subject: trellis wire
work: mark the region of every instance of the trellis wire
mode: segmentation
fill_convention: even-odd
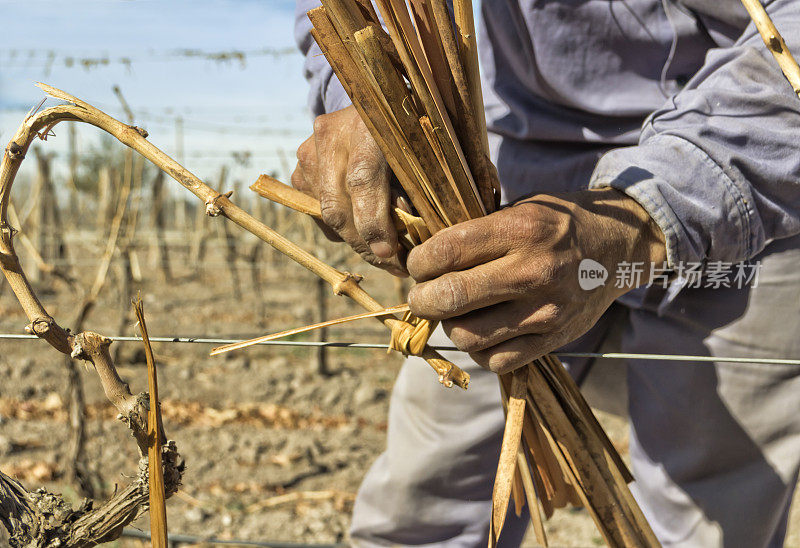
[[[748,363],[757,364],[780,365],[800,365],[800,359],[731,357],[723,357],[692,355],[645,353],[598,352],[556,352],[552,354],[561,357],[611,359],[631,359],[655,361],[695,362]],[[378,343],[335,342],[277,340],[258,342],[257,346],[321,347],[388,350],[390,345]],[[194,344],[228,344],[242,342],[247,339],[214,338],[206,337],[171,337],[150,337],[150,342],[167,343]],[[0,340],[28,340],[39,339],[36,335],[24,334],[0,333]],[[141,342],[141,338],[133,336],[113,336],[108,338],[113,341],[120,342]],[[448,351],[465,353],[455,347],[443,345],[431,345],[436,351]]]

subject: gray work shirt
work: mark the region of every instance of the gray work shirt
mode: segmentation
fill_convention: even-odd
[[[664,232],[670,265],[707,261],[735,262],[753,257],[772,240],[800,234],[800,102],[748,18],[739,0],[484,0],[481,9],[480,48],[488,128],[506,202],[535,193],[549,193],[610,186],[622,190],[642,205]],[[311,86],[309,105],[315,114],[338,110],[350,102],[311,36],[305,12],[319,5],[319,0],[297,0],[296,38],[306,57],[305,72]],[[774,0],[766,8],[791,50],[800,55],[800,0]]]

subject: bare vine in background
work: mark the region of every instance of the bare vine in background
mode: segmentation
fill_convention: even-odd
[[[80,119],[69,112],[71,107],[55,107],[27,117],[5,150],[0,171],[0,267],[30,321],[25,330],[44,339],[59,351],[73,358],[90,362],[98,375],[106,396],[119,412],[119,418],[130,428],[137,443],[140,460],[139,470],[134,480],[97,508],[88,499],[77,509],[73,509],[60,497],[41,489],[30,493],[13,479],[0,473],[0,522],[8,529],[12,546],[42,546],[87,547],[118,538],[123,527],[138,517],[145,510],[149,498],[147,457],[148,443],[147,419],[149,407],[147,394],[132,395],[128,386],[119,376],[109,352],[110,340],[94,332],[82,332],[74,334],[60,326],[48,313],[37,297],[23,271],[13,246],[14,230],[8,222],[11,189],[17,172],[32,142],[38,137],[45,136],[58,121]],[[183,465],[174,442],[169,441],[162,445],[166,492],[169,496],[177,490],[183,474]]]
[[[18,482],[0,472],[0,522],[9,532],[13,546],[26,547],[60,546],[66,548],[83,548],[119,538],[124,526],[136,519],[147,507],[149,494],[147,457],[148,439],[148,394],[131,394],[129,387],[119,376],[109,350],[111,340],[97,333],[89,331],[74,333],[58,324],[41,303],[23,271],[13,245],[15,231],[8,220],[11,191],[18,170],[34,140],[45,137],[62,120],[88,123],[108,133],[152,162],[203,201],[207,215],[226,217],[302,265],[328,283],[337,295],[347,295],[371,313],[385,309],[358,285],[360,276],[340,271],[311,255],[251,216],[230,201],[230,194],[215,191],[146,140],[147,132],[140,128],[120,122],[88,104],[58,89],[38,84],[47,94],[73,104],[50,107],[27,117],[6,147],[0,167],[0,268],[29,320],[26,331],[43,339],[60,352],[72,358],[91,362],[98,376],[106,396],[119,412],[119,418],[130,428],[137,443],[140,459],[139,471],[134,480],[97,508],[88,499],[77,509],[71,508],[61,497],[41,489],[30,493]],[[174,494],[181,481],[184,466],[174,442],[168,441],[161,447],[166,497]],[[422,354],[445,385],[468,386],[469,376],[426,345]],[[94,285],[81,309],[81,317],[93,306],[107,269],[101,267]],[[409,330],[409,324],[389,315],[380,319],[390,330]],[[112,252],[120,222],[114,224],[102,265],[107,263],[110,248]]]

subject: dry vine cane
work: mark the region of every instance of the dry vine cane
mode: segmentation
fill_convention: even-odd
[[[20,131],[25,130],[25,135],[20,135],[13,140],[6,152],[6,157],[13,153],[12,148],[21,146],[16,143],[26,136],[32,140],[38,131],[51,127],[60,121],[71,120],[89,123],[109,133],[124,144],[135,150],[173,178],[205,203],[206,212],[210,217],[224,216],[276,249],[330,284],[335,294],[346,295],[369,312],[383,311],[384,307],[357,284],[361,276],[339,271],[296,245],[237,206],[230,200],[231,192],[221,193],[214,190],[148,141],[143,130],[122,123],[87,103],[65,92],[44,84],[37,84],[50,95],[74,104],[52,107],[39,113],[24,124]],[[455,385],[466,389],[469,383],[469,375],[426,345],[421,350],[420,354],[437,373],[441,382],[447,386]],[[410,330],[410,324],[393,317],[379,319],[394,333]],[[32,136],[25,128],[35,123],[37,127]],[[18,165],[10,164],[16,173]],[[0,183],[5,179],[0,171]]]
[[[110,340],[96,333],[86,332],[74,336],[63,330],[52,320],[49,324],[52,331],[66,333],[66,339],[62,342],[70,346],[72,358],[88,360],[94,365],[107,397],[119,411],[118,417],[131,429],[139,450],[139,469],[136,479],[120,490],[98,508],[94,508],[93,502],[87,499],[75,510],[61,498],[42,489],[32,492],[27,491],[20,483],[0,472],[0,521],[9,533],[11,546],[22,548],[86,548],[118,538],[124,527],[142,514],[154,498],[149,486],[154,485],[163,499],[175,493],[181,482],[184,466],[173,441],[159,442],[165,438],[160,422],[160,412],[148,402],[148,393],[132,395],[127,384],[120,379],[109,354]],[[157,469],[148,465],[148,450],[152,461],[154,452],[158,453],[161,465],[151,479],[151,472]],[[150,483],[155,478],[160,478],[160,483]]]
[[[142,129],[124,124],[90,105],[56,88],[38,84],[50,96],[72,103],[48,108],[26,118],[6,148],[0,166],[0,268],[30,321],[25,330],[45,340],[57,350],[74,358],[91,362],[97,372],[107,398],[117,408],[120,417],[132,430],[142,457],[138,478],[97,509],[89,501],[75,511],[59,497],[42,490],[29,492],[13,479],[0,473],[0,520],[9,532],[15,546],[47,546],[78,547],[91,546],[117,538],[125,526],[141,514],[148,502],[147,455],[147,431],[148,399],[146,394],[133,395],[118,374],[109,351],[111,340],[93,332],[72,333],[58,324],[42,305],[22,269],[13,245],[14,230],[7,219],[12,185],[22,161],[35,138],[45,136],[60,121],[80,121],[98,127],[141,154],[205,202],[206,214],[213,217],[222,215],[244,228],[328,282],[336,294],[346,294],[371,313],[385,309],[357,284],[360,277],[339,271],[306,252],[232,203],[228,196],[215,191],[146,140],[147,133]],[[470,376],[426,346],[421,354],[438,374],[441,383],[467,388]],[[183,466],[173,442],[167,442],[162,449],[167,497],[176,491],[181,479]],[[379,319],[392,331],[408,331],[411,325],[394,317]]]
[[[140,462],[137,478],[96,509],[88,499],[75,511],[61,498],[42,489],[30,493],[13,479],[0,472],[0,521],[9,532],[11,545],[23,547],[44,547],[55,546],[83,548],[118,538],[124,526],[136,519],[147,507],[149,495],[149,470],[147,464],[148,440],[148,394],[133,395],[128,386],[119,376],[109,352],[111,340],[93,332],[71,333],[59,325],[44,308],[24,274],[13,246],[14,231],[7,219],[11,189],[17,172],[32,141],[38,136],[44,136],[58,121],[79,119],[68,111],[70,107],[56,107],[26,118],[5,151],[0,169],[0,267],[30,321],[25,330],[44,339],[60,352],[92,363],[108,399],[120,411],[118,416],[131,429],[139,450]],[[159,448],[162,454],[165,490],[168,497],[178,489],[183,473],[183,465],[174,442],[169,441]]]
[[[7,219],[11,189],[17,172],[31,143],[36,137],[45,135],[57,121],[78,119],[69,113],[69,107],[58,107],[27,117],[5,151],[0,169],[0,267],[30,321],[25,330],[44,339],[61,352],[73,358],[91,362],[97,372],[106,396],[119,412],[118,417],[131,429],[139,450],[139,470],[135,480],[115,493],[110,499],[96,509],[88,499],[77,509],[73,509],[60,497],[41,489],[30,493],[16,481],[0,472],[0,522],[9,532],[11,545],[21,547],[48,547],[53,546],[80,548],[92,546],[118,538],[124,526],[136,519],[147,508],[149,497],[148,447],[150,443],[148,431],[148,393],[133,395],[128,386],[119,376],[109,352],[111,340],[93,332],[71,333],[62,327],[47,313],[24,274],[13,246],[14,231]],[[180,484],[184,467],[174,442],[169,441],[157,448],[162,458],[163,484],[166,497],[172,495]],[[160,439],[167,439],[160,431]]]

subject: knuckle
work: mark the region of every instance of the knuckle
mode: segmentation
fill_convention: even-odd
[[[543,224],[541,217],[537,214],[527,214],[529,215],[522,214],[516,221],[516,226],[520,233],[524,234],[527,236],[537,236],[541,234],[541,229],[543,228]]]
[[[461,247],[456,238],[452,236],[450,231],[442,234],[436,241],[435,246],[435,253],[439,262],[447,268],[449,268],[459,263],[461,259],[462,255]]]
[[[489,357],[488,362],[488,368],[493,372],[499,374],[503,374],[511,371],[519,367],[524,364],[524,360],[520,354],[515,352],[499,352]]]
[[[360,235],[368,242],[386,238],[390,229],[389,222],[389,208],[388,189],[384,194],[384,190],[374,176],[374,172],[366,168],[362,170],[348,173],[346,184],[350,193],[350,198],[353,205],[354,217],[354,222]]]
[[[548,325],[559,325],[563,319],[564,313],[563,307],[553,302],[542,307],[541,312],[542,317],[541,322]]]
[[[527,263],[518,264],[516,268],[506,270],[505,280],[511,293],[517,295],[524,296],[551,286],[563,279],[563,273],[561,268],[553,259],[552,255],[548,254],[538,256],[535,264],[529,262]]]
[[[308,165],[315,161],[316,156],[316,152],[313,143],[313,138],[310,138],[301,143],[296,152],[296,156],[298,161],[301,165]]]
[[[314,134],[318,136],[323,136],[330,127],[330,115],[326,114],[315,117],[313,125]]]
[[[557,261],[554,256],[551,255],[546,257],[539,263],[537,275],[540,285],[549,285],[563,278],[562,277],[564,268],[565,265]]]
[[[488,358],[487,366],[489,370],[497,374],[502,374],[510,370],[510,361],[506,354],[502,353],[498,354],[494,354]]]
[[[437,308],[440,313],[446,314],[454,312],[464,307],[468,300],[468,285],[461,275],[449,275],[442,277],[438,293],[438,297]]]
[[[530,207],[523,211],[521,211],[514,223],[515,231],[515,236],[523,238],[527,242],[548,242],[558,238],[558,219],[554,218],[551,211],[547,208],[529,203]]]
[[[539,287],[539,282],[530,274],[530,265],[524,265],[519,268],[507,270],[503,275],[504,281],[508,288],[509,293],[513,295],[523,296],[528,294],[533,290]]]
[[[542,334],[552,332],[561,328],[564,322],[564,311],[562,306],[554,303],[550,303],[542,306],[537,310],[526,320],[520,325],[523,329]]]
[[[290,181],[293,187],[297,188],[301,188],[303,183],[303,178],[299,169],[296,168],[292,173],[290,177]]]
[[[372,192],[376,190],[377,184],[377,171],[375,167],[364,161],[360,161],[351,166],[347,174],[346,181],[346,185],[351,191],[360,193],[365,192]]]
[[[339,232],[347,226],[348,218],[347,211],[340,204],[335,201],[324,201],[321,205],[320,209],[323,222],[335,231]]]

